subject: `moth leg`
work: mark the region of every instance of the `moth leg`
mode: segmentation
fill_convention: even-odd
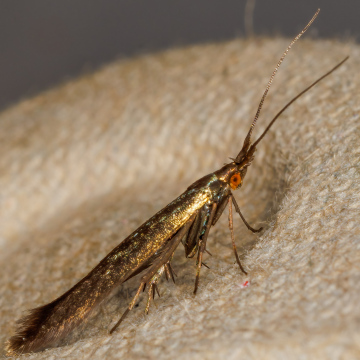
[[[198,247],[199,246],[195,245],[191,252],[185,257],[189,258],[193,258],[197,251],[198,251]]]
[[[231,194],[230,196],[235,207],[236,212],[240,215],[241,218],[248,229],[254,233],[260,232],[263,228],[263,227],[258,228],[260,229],[255,229],[250,226],[247,222],[242,214],[238,205],[233,195]]]
[[[150,279],[147,284],[149,285],[148,294],[148,298],[145,310],[145,313],[148,314],[151,302],[151,300],[155,298],[155,290],[160,298],[160,294],[157,285],[163,273],[164,274],[165,274],[167,280],[171,277],[174,283],[175,283],[175,279],[174,275],[177,276],[173,268],[172,269],[171,261],[173,257],[174,253],[173,253],[168,261],[168,262],[161,266],[154,276]]]
[[[214,226],[220,218],[222,214],[225,209],[228,202],[228,199],[229,195],[225,196],[224,197],[220,202],[218,205],[214,218],[212,224]]]
[[[170,275],[168,270],[165,266],[164,264],[164,272],[166,280],[167,281],[169,281]]]
[[[157,285],[162,275],[165,271],[165,266],[167,265],[163,265],[151,279],[148,283],[149,286],[148,291],[148,298],[145,310],[145,313],[148,314],[151,303],[151,300],[154,299],[155,295],[155,290],[157,291],[159,298],[160,296],[160,294]]]
[[[228,201],[229,207],[229,228],[230,228],[232,244],[236,260],[242,272],[247,275],[247,273],[242,266],[240,261],[238,255],[236,247],[234,238],[233,225],[233,221],[232,204],[232,200],[230,196]]]
[[[134,297],[127,310],[125,311],[120,319],[110,331],[110,334],[112,334],[118,327],[135,305],[140,295],[143,290],[146,283],[142,282],[141,283]]]
[[[168,264],[168,263],[164,265],[165,271],[165,273],[167,281],[171,278],[175,284],[175,281],[173,273],[172,274],[171,269]]]
[[[197,264],[197,269],[195,283],[194,294],[196,294],[198,288],[200,273],[201,267],[203,264],[202,260],[203,254],[206,248],[206,243],[210,228],[213,222],[213,218],[214,218],[216,212],[217,204],[214,202],[212,206],[208,222],[207,221],[205,232],[199,242],[199,246]]]
[[[165,247],[164,251],[153,263],[149,268],[147,272],[141,277],[141,282],[136,294],[129,306],[115,326],[109,331],[111,335],[118,327],[127,315],[132,309],[135,305],[141,293],[144,289],[146,285],[156,274],[163,266],[165,270],[165,265],[170,261],[175,250],[186,233],[194,220],[196,213],[190,217],[188,221],[173,237]],[[148,287],[152,290],[152,286]]]
[[[143,283],[148,283],[150,279],[154,276],[161,267],[166,265],[170,262],[175,251],[181,240],[189,229],[189,228],[194,220],[196,214],[193,214],[188,221],[173,237],[168,243],[163,251],[159,256],[159,257],[154,260],[152,264],[144,275],[142,276],[141,281]],[[166,269],[169,270],[166,266],[165,268],[165,276],[166,274]],[[168,274],[169,278],[171,276],[170,271]]]
[[[185,239],[183,243],[185,251],[185,256],[188,258],[192,258],[196,253],[198,249],[198,243],[199,233],[202,229],[202,219],[204,215],[202,211],[200,211],[196,216],[188,232],[185,237]]]

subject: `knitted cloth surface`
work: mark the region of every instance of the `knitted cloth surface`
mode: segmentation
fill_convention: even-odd
[[[360,232],[359,228],[360,208],[360,46],[332,41],[312,41],[304,39],[295,45],[277,75],[254,132],[254,139],[260,134],[277,111],[290,99],[348,54],[351,60],[300,99],[284,113],[261,143],[241,189],[234,194],[247,221],[253,226],[265,228],[260,234],[251,234],[239,218],[235,217],[235,236],[239,253],[248,276],[240,273],[233,255],[226,211],[210,233],[207,246],[213,256],[205,255],[205,262],[211,269],[202,268],[198,294],[194,297],[195,259],[185,259],[181,244],[172,262],[178,277],[175,285],[164,280],[160,284],[161,298],[156,298],[148,316],[144,316],[145,296],[111,337],[108,332],[126,308],[138,285],[138,277],[123,286],[96,311],[86,324],[72,334],[62,346],[31,355],[29,359],[330,359],[355,359],[360,357]],[[1,348],[14,331],[16,321],[25,310],[50,302],[67,290],[90,271],[107,253],[148,218],[176,197],[198,178],[219,168],[239,151],[271,72],[290,40],[257,38],[176,49],[117,62],[11,107],[0,114],[0,296]]]

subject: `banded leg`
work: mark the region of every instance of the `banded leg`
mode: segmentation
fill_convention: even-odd
[[[212,206],[210,214],[209,219],[206,225],[206,229],[204,234],[200,240],[199,242],[199,246],[197,264],[197,269],[195,283],[194,294],[196,294],[199,282],[200,272],[202,264],[203,266],[202,260],[203,254],[206,249],[206,243],[209,232],[213,222],[214,217],[216,212],[217,204],[214,202]]]
[[[232,203],[232,196],[230,196],[228,200],[229,208],[229,228],[230,228],[232,244],[236,260],[242,272],[247,275],[247,273],[242,266],[240,261],[238,255],[235,243],[233,228],[233,222]]]

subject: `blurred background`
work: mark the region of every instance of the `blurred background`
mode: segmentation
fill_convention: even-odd
[[[190,44],[225,40],[240,36],[265,35],[282,35],[292,37],[306,24],[318,7],[322,8],[320,15],[310,30],[310,36],[317,38],[336,38],[342,40],[352,39],[358,42],[360,33],[360,0],[303,0],[299,1],[279,0],[78,0],[10,0],[0,0],[0,111],[25,97],[30,96],[83,73],[94,70],[113,60],[147,52],[160,50]]]

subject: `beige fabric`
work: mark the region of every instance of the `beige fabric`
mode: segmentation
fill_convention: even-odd
[[[360,357],[360,233],[359,229],[360,181],[360,109],[359,46],[328,41],[314,42],[302,39],[290,53],[276,79],[255,132],[256,138],[272,117],[287,101],[349,53],[348,63],[302,98],[285,113],[262,143],[241,190],[234,193],[250,224],[266,227],[259,236],[249,233],[238,217],[235,222],[236,241],[249,277],[241,275],[234,261],[225,213],[211,233],[208,246],[213,255],[204,259],[211,269],[203,268],[198,296],[193,296],[194,260],[186,260],[180,246],[173,263],[178,276],[176,285],[164,281],[160,285],[162,295],[147,317],[143,313],[144,301],[132,311],[117,333],[110,337],[107,332],[124,310],[136,287],[136,281],[123,288],[76,334],[69,339],[69,345],[32,355],[30,359],[116,359],[355,359]],[[69,288],[101,260],[108,252],[141,223],[183,191],[192,181],[218,168],[239,150],[269,76],[289,40],[252,39],[178,49],[111,64],[99,71],[68,83],[4,111],[0,116],[0,204],[1,264],[0,295],[0,345],[13,333],[15,320],[27,309],[49,302]],[[245,280],[250,280],[250,287],[241,288]]]

